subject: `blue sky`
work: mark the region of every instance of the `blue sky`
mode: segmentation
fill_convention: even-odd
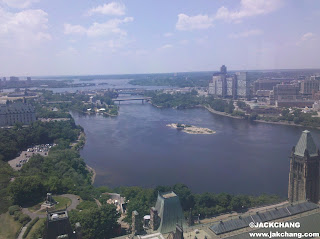
[[[279,69],[310,68],[320,68],[319,56],[320,52],[320,1],[314,0],[192,0],[128,0],[116,1],[88,0],[0,0],[0,76],[17,75],[62,75],[148,73],[194,71],[208,71],[217,70],[223,63],[232,70]]]

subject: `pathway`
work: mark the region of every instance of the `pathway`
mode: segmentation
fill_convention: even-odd
[[[19,234],[18,239],[22,239],[22,237],[30,222],[36,218],[37,217],[42,218],[46,218],[46,214],[38,214],[36,213],[40,211],[39,210],[35,212],[31,212],[27,209],[29,208],[22,208],[22,213],[26,214],[27,215],[31,218],[31,221],[26,224],[22,229]],[[76,209],[77,205],[80,203],[79,196],[71,194],[64,194],[62,195],[58,195],[60,196],[69,198],[71,200],[71,204],[70,205],[67,209],[69,211],[75,209]]]

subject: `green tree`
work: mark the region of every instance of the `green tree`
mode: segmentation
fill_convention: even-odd
[[[24,205],[28,203],[34,202],[38,202],[44,197],[45,193],[45,188],[40,177],[38,176],[27,176],[25,177],[20,177],[10,184],[9,189],[9,191],[12,197],[14,203],[18,205]]]
[[[256,113],[251,113],[249,116],[249,120],[252,121],[256,120],[258,118],[258,114]]]
[[[73,226],[79,221],[82,227],[82,231],[83,239],[91,239],[93,238],[98,239],[111,238],[118,235],[119,224],[116,222],[119,217],[118,213],[117,213],[114,205],[107,204],[99,208],[93,208],[85,209],[80,212],[74,210],[69,213],[70,218],[70,222],[71,222]]]
[[[186,185],[182,184],[175,184],[173,187],[173,191],[178,195],[182,206],[182,209],[185,211],[189,210],[189,209],[194,207],[195,203],[194,197],[191,191]]]

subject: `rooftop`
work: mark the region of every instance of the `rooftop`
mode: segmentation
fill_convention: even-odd
[[[163,198],[167,198],[176,197],[177,195],[172,191],[173,192],[169,192],[162,194],[162,196]]]
[[[306,130],[304,131],[303,131],[297,144],[295,148],[295,150],[294,154],[300,156],[304,157],[305,150],[308,150],[308,152],[311,157],[314,156],[318,156],[317,148],[311,135],[310,131]]]
[[[251,222],[265,222],[274,220],[288,217],[319,208],[319,205],[309,202],[299,202],[301,203],[289,204],[282,207],[270,209],[263,212],[258,212],[252,215],[240,216],[234,219],[222,221],[211,226],[210,225],[210,229],[217,235],[238,230],[244,228],[248,227]]]
[[[62,211],[51,212],[47,214],[47,217],[49,221],[55,221],[68,218],[68,214],[67,211],[64,210]]]

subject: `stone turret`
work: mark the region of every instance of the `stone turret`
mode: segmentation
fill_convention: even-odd
[[[289,177],[288,194],[288,198],[290,202],[300,201],[304,201],[308,200],[315,203],[319,202],[319,168],[320,154],[309,131],[305,129],[302,134],[296,146],[292,148],[290,159],[290,170]]]
[[[134,235],[138,235],[140,233],[141,223],[139,217],[139,213],[137,211],[133,211],[132,214],[132,232]]]

